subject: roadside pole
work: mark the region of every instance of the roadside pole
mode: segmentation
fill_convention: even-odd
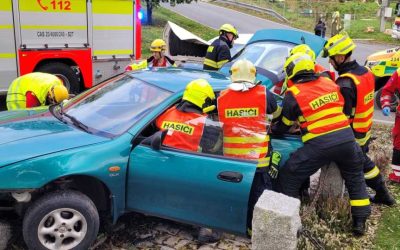
[[[384,32],[385,30],[385,8],[388,7],[389,3],[389,0],[382,0],[382,2],[380,12],[380,32]]]

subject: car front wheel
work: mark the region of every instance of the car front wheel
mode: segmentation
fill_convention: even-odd
[[[55,249],[59,250],[68,249],[88,249],[96,238],[99,227],[99,217],[98,212],[93,202],[85,195],[79,192],[73,191],[59,191],[47,194],[35,201],[33,205],[28,208],[24,217],[23,224],[23,236],[27,246],[31,249]]]

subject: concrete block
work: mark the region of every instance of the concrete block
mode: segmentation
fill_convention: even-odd
[[[297,231],[301,228],[300,209],[300,200],[278,193],[272,191],[266,190],[259,199],[255,206],[253,215],[252,228],[252,250],[273,250],[286,249],[284,250],[296,249],[297,245]]]
[[[340,171],[336,164],[332,162],[329,165],[322,167],[320,177],[321,189],[322,187],[321,193],[321,197],[325,199],[330,197],[331,198],[342,198],[344,194],[345,188],[344,184],[344,180],[341,175]]]

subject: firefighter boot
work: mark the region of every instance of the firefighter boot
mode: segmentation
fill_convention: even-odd
[[[363,236],[365,234],[366,226],[366,217],[354,217],[353,215],[353,224],[352,231],[354,236]]]
[[[376,195],[370,198],[371,202],[378,204],[383,204],[389,206],[393,206],[396,202],[394,198],[392,196],[387,188],[383,182],[380,187],[376,190]]]
[[[389,180],[393,182],[400,183],[400,150],[393,148],[392,159],[392,171],[393,171],[389,176]]]

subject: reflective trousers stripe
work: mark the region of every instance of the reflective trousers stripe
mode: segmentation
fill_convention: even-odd
[[[370,205],[370,200],[368,199],[362,199],[358,200],[350,200],[350,205],[353,206],[359,207],[362,206],[366,206]]]
[[[356,138],[356,142],[361,146],[363,146],[367,143],[371,136],[371,131],[368,131],[363,138]]]
[[[368,180],[371,179],[372,179],[379,175],[380,171],[378,167],[376,165],[373,169],[368,172],[364,174],[364,178]]]

